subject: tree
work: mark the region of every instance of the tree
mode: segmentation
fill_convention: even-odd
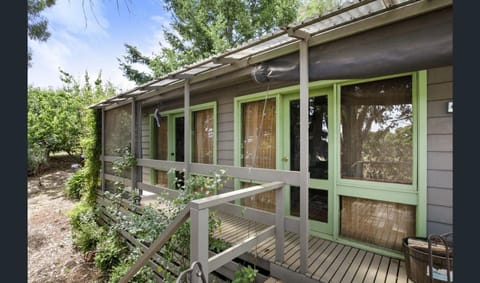
[[[51,34],[48,30],[48,20],[40,14],[44,9],[53,6],[57,0],[28,0],[27,10],[28,20],[27,29],[28,37],[33,40],[45,41],[49,38]],[[31,66],[31,52],[29,48],[28,53],[28,66]]]
[[[302,21],[306,19],[323,13],[336,7],[342,3],[344,1],[340,0],[302,0],[298,11],[297,21]]]
[[[169,46],[162,46],[159,54],[151,57],[145,56],[134,46],[125,43],[127,54],[118,60],[122,71],[127,78],[140,84],[168,73],[182,66],[187,65],[234,47],[249,40],[269,33],[279,26],[283,26],[295,20],[297,16],[298,0],[165,0],[165,8],[173,14],[173,20],[170,24],[170,30],[164,27],[163,32]],[[152,71],[152,75],[144,72],[139,71],[132,66],[135,62],[146,66]]]
[[[114,89],[110,83],[103,83],[100,73],[92,86],[89,75],[85,72],[84,81],[81,85],[68,72],[61,71],[62,75],[61,78],[64,83],[64,87],[56,90],[52,89],[44,89],[30,86],[28,89],[27,120],[28,130],[29,164],[31,159],[38,159],[40,163],[46,161],[50,153],[64,151],[70,154],[82,152],[80,141],[86,136],[86,107],[105,98],[114,94]],[[32,160],[32,164],[31,168],[34,172],[35,167],[42,164],[38,164]]]

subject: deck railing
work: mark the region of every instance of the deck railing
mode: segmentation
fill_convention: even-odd
[[[167,227],[152,244],[148,250],[136,261],[132,267],[120,281],[120,283],[127,283],[169,239],[182,224],[190,217],[191,221],[190,230],[190,263],[198,262],[202,266],[205,277],[208,283],[208,274],[251,249],[257,244],[275,235],[276,247],[276,261],[283,262],[284,258],[284,232],[285,214],[283,205],[276,205],[275,225],[268,227],[254,236],[250,237],[218,254],[209,258],[208,241],[208,222],[209,209],[222,204],[270,191],[275,191],[276,199],[276,203],[280,204],[284,203],[284,195],[282,190],[285,185],[284,182],[275,181],[273,182],[203,198],[197,200],[191,201]],[[200,277],[192,276],[192,282],[199,282]]]

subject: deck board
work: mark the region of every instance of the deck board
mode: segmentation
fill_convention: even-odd
[[[359,250],[355,257],[353,261],[350,265],[342,278],[340,278],[338,282],[354,282],[353,280],[355,277],[359,268],[360,268],[362,262],[367,253],[367,252],[363,250]]]
[[[390,264],[388,268],[387,275],[385,282],[386,283],[396,283],[398,268],[399,270],[399,260],[395,259],[391,259],[390,262]]]
[[[382,256],[375,254],[374,254],[367,273],[363,282],[366,283],[374,283],[375,277],[377,273],[380,263]]]
[[[314,236],[310,236],[309,240],[308,263],[309,277],[320,282],[330,282],[335,283],[340,282],[391,283],[395,282],[402,283],[412,283],[407,278],[405,266],[405,262],[400,260],[384,256],[324,239],[319,238]],[[220,238],[232,244],[238,243],[241,240],[253,235],[268,226],[261,224],[255,224],[253,220],[248,220],[222,213],[217,213],[222,221],[222,227],[219,231],[215,233],[215,237]],[[299,272],[300,268],[300,251],[299,238],[297,234],[290,232],[286,232],[284,242],[284,262],[279,265],[295,272]],[[275,262],[275,237],[271,237],[250,250],[250,254],[269,262]]]
[[[322,276],[319,281],[325,282],[329,282],[330,280],[335,274],[340,267],[344,264],[345,264],[345,259],[351,248],[352,247],[344,246],[342,250],[331,264],[330,266]]]
[[[386,279],[387,274],[390,260],[391,259],[385,256],[382,256],[380,263],[375,279],[374,283],[384,283]]]
[[[325,259],[322,263],[315,271],[311,270],[313,274],[312,277],[313,279],[320,280],[325,271],[329,270],[328,269],[332,264],[340,253],[344,248],[345,246],[337,244],[335,247]]]
[[[354,260],[359,252],[359,250],[355,248],[350,248],[349,252],[348,253],[345,257],[343,262],[342,263],[335,272],[333,276],[330,280],[330,281],[335,282],[341,282],[341,281],[347,273],[354,261]]]

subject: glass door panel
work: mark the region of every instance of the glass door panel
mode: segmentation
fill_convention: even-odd
[[[329,115],[328,95],[332,92],[331,88],[313,92],[315,96],[309,97],[309,169],[310,173],[309,204],[309,218],[311,222],[310,226],[313,231],[330,234],[332,233],[332,223],[331,194],[329,191],[331,187],[331,180],[329,180],[329,149],[328,136],[329,123],[328,119]],[[286,148],[284,152],[288,154],[282,160],[289,163],[284,168],[289,170],[296,171],[300,171],[300,103],[298,95],[286,97],[285,107],[287,120],[285,131],[289,139],[286,143]],[[299,216],[300,206],[300,188],[291,186],[289,195],[290,205],[288,210],[292,216]]]
[[[184,117],[175,117],[174,124],[175,125],[174,132],[174,137],[175,141],[174,144],[174,148],[172,154],[174,157],[174,161],[183,162],[185,161],[184,156]],[[184,173],[180,171],[175,171],[175,176],[177,180],[177,187],[182,187],[184,184]]]

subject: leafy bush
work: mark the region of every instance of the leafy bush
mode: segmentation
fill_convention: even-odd
[[[70,213],[70,223],[72,227],[72,236],[74,244],[77,247],[83,252],[92,251],[95,249],[96,245],[100,240],[102,236],[105,232],[103,228],[99,226],[96,222],[96,217],[94,213],[92,208],[81,201],[78,205],[74,207]]]
[[[96,252],[94,260],[96,267],[104,271],[108,271],[109,270],[116,265],[118,265],[126,254],[127,248],[123,241],[119,238],[116,232],[112,230],[103,235],[100,239],[96,246]]]
[[[83,192],[83,196],[85,200],[89,205],[94,206],[96,197],[96,191],[100,185],[100,178],[101,160],[100,162],[101,150],[101,111],[97,110],[90,110],[86,116],[87,138],[83,139],[81,144],[85,151],[85,165],[84,169],[85,175],[85,187]]]
[[[258,271],[250,266],[246,267],[243,267],[235,272],[234,277],[234,281],[233,279],[232,283],[248,283],[255,282],[256,275]]]
[[[86,176],[86,171],[82,170],[75,172],[67,181],[65,190],[65,194],[70,198],[74,200],[80,200],[81,197],[86,185],[87,179],[86,181],[87,174]]]
[[[109,283],[117,283],[128,271],[133,265],[135,261],[140,255],[140,251],[138,249],[133,251],[130,255],[125,258],[117,265],[113,268],[110,274]],[[151,268],[147,266],[143,266],[137,273],[134,277],[129,280],[130,283],[156,283],[156,280],[154,278],[153,272]]]
[[[28,152],[28,174],[31,174],[36,175],[41,167],[47,163],[47,158],[46,151],[42,148],[38,146],[30,144],[29,143]]]

